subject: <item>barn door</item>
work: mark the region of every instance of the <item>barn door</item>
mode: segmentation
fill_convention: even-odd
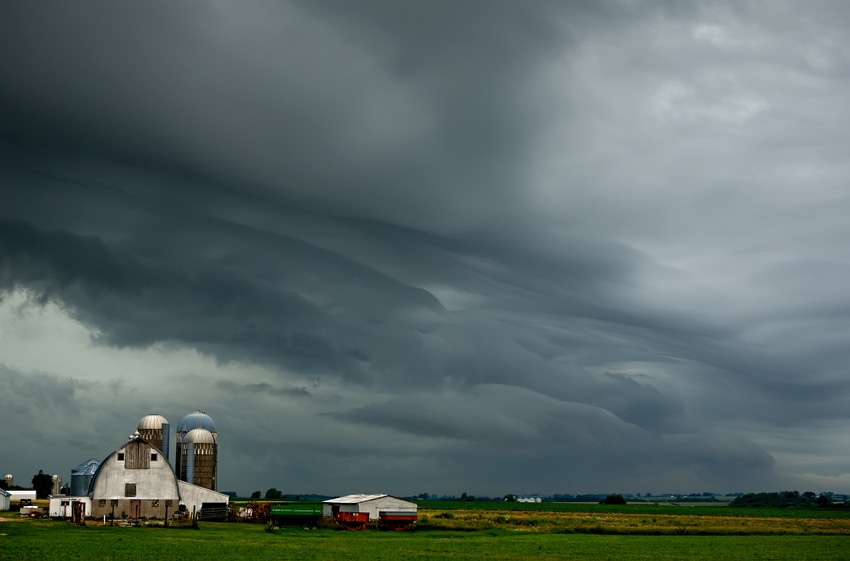
[[[130,501],[130,518],[136,519],[140,518],[141,504],[141,500],[135,499]]]
[[[84,523],[85,517],[85,503],[78,501],[73,501],[71,504],[72,518],[72,522],[75,523],[80,524]]]

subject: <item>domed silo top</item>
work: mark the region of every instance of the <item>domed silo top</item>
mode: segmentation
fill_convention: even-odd
[[[163,425],[167,425],[168,421],[163,416],[156,414],[149,414],[141,419],[137,427],[138,430],[157,430],[162,429]]]
[[[213,433],[217,433],[216,427],[214,422],[205,412],[198,410],[196,410],[182,419],[177,426],[177,433],[186,434],[194,429],[201,428]]]
[[[204,428],[195,428],[188,432],[183,439],[183,444],[215,444],[215,438],[211,432]]]

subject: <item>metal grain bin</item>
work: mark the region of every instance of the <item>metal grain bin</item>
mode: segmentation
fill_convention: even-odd
[[[90,485],[101,461],[92,458],[71,469],[70,496],[84,496],[88,494]]]

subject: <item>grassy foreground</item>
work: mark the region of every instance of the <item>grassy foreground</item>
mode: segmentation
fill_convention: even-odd
[[[452,511],[453,518],[436,518],[442,511],[427,511],[428,521],[418,532],[345,532],[330,530],[283,529],[270,532],[262,525],[230,523],[202,523],[199,529],[105,527],[91,523],[83,527],[61,521],[0,518],[0,559],[29,561],[84,559],[113,560],[133,559],[138,561],[234,559],[362,560],[409,560],[467,559],[474,556],[497,560],[545,559],[690,560],[748,559],[753,560],[836,560],[848,558],[848,519],[784,518],[785,531],[775,527],[766,534],[737,535],[724,531],[714,535],[667,535],[623,534],[615,529],[621,514],[652,519],[652,514],[604,512],[587,507],[584,513],[561,513],[596,517],[592,531],[582,532],[563,526],[556,528],[509,524],[512,517],[536,516],[545,518],[554,513],[510,511]],[[449,523],[477,524],[476,531],[469,527],[424,530],[434,518]],[[488,517],[503,516],[508,522],[491,528],[485,519],[466,519],[467,514]],[[716,518],[749,523],[752,529],[759,527],[752,517],[721,517]],[[694,521],[693,534],[709,520]],[[604,530],[600,533],[595,529],[597,524]]]

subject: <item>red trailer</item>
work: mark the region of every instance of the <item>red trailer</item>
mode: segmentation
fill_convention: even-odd
[[[380,530],[407,530],[412,531],[417,518],[417,513],[408,511],[380,511],[378,526]]]
[[[350,530],[366,530],[369,519],[369,512],[338,512],[333,515],[335,520],[341,529]]]

